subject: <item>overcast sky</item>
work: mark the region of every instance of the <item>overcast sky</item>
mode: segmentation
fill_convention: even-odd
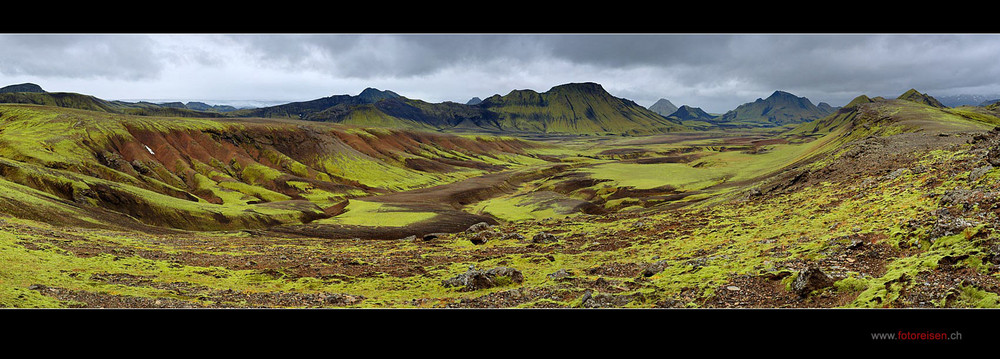
[[[989,34],[489,34],[0,34],[0,86],[31,81],[51,92],[77,92],[112,100],[197,100],[220,103],[248,100],[303,101],[341,94],[357,95],[368,86],[431,102],[461,102],[525,88],[543,92],[557,85],[573,82],[597,82],[612,94],[648,107],[661,98],[718,114],[780,90],[841,107],[859,94],[895,97],[911,88],[937,96],[960,94],[1000,94],[1000,36]]]

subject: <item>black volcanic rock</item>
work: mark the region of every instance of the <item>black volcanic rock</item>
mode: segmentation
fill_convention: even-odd
[[[661,98],[655,103],[648,109],[659,114],[666,117],[676,112],[679,108],[666,99]]]
[[[474,97],[465,103],[467,104],[465,105],[477,105],[481,103],[482,103],[482,99],[481,99],[478,97]]]
[[[38,93],[47,93],[39,85],[31,83],[24,83],[22,84],[18,84],[6,86],[0,89],[0,93],[15,93],[19,92]]]

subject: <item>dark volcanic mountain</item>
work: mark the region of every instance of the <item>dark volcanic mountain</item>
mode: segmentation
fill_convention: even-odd
[[[678,109],[666,117],[670,118],[674,118],[681,121],[703,121],[710,122],[716,119],[717,116],[713,116],[705,112],[699,108],[683,105]]]
[[[238,109],[232,106],[226,105],[211,105],[201,102],[189,102],[185,104],[185,108],[198,111],[207,111],[226,112],[235,111]]]
[[[19,92],[36,93],[46,93],[39,85],[31,83],[25,83],[19,84],[6,86],[0,89],[0,93],[15,93]]]
[[[390,91],[382,91],[368,87],[357,96],[345,95],[336,95],[309,101],[291,103],[274,106],[252,109],[240,110],[231,112],[231,115],[239,117],[270,117],[304,119],[316,113],[330,109],[339,106],[351,106],[371,104],[384,99],[395,98],[401,97],[397,94]]]
[[[648,109],[659,114],[666,117],[669,116],[678,110],[678,107],[671,103],[669,100],[661,98],[655,103]]]
[[[829,106],[819,107],[813,104],[805,97],[799,97],[783,91],[776,91],[766,99],[758,99],[753,102],[744,104],[716,119],[718,123],[727,122],[731,124],[742,124],[750,126],[782,126],[787,124],[807,122],[824,117],[835,111]]]

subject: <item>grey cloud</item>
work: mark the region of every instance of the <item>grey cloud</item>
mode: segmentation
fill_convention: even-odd
[[[164,67],[164,61],[155,55],[155,49],[147,37],[135,35],[60,35],[36,34],[0,35],[0,73],[8,75],[50,76],[70,78],[85,78],[100,77],[114,79],[144,79],[156,77]]]
[[[490,63],[523,63],[538,58],[539,52],[538,41],[532,36],[467,35],[455,34],[354,34],[332,35],[279,35],[236,35],[232,39],[261,64],[279,66],[285,68],[305,68],[340,76],[360,78],[386,76],[411,77],[431,74],[446,68],[457,66],[491,66]]]

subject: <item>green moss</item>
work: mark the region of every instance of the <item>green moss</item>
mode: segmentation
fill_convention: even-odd
[[[951,307],[970,308],[1000,308],[1000,295],[972,286],[959,286],[957,293],[953,300],[947,300],[945,306]]]
[[[359,200],[351,200],[346,208],[346,212],[335,217],[315,221],[312,223],[321,224],[333,224],[367,226],[377,226],[400,227],[427,220],[434,218],[437,214],[430,212],[417,212],[398,207],[391,206],[376,202],[363,201]]]

